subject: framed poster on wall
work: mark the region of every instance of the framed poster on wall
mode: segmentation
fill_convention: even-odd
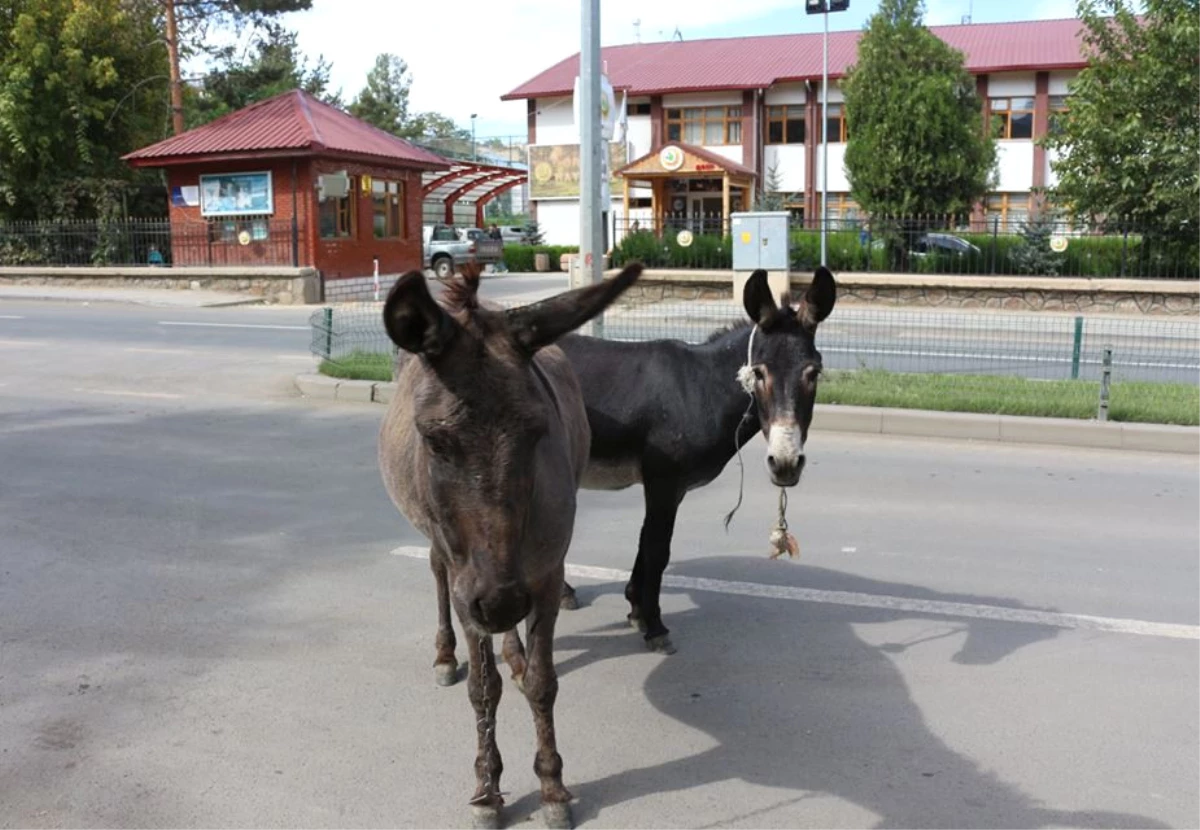
[[[270,171],[257,172],[201,175],[199,180],[201,215],[208,217],[259,215],[269,215],[273,213],[272,177]]]

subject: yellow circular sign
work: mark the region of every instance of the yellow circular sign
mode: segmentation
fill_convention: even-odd
[[[553,175],[553,166],[548,162],[542,161],[535,165],[534,170],[534,177],[537,182],[541,183],[545,183],[550,181]]]
[[[676,240],[681,247],[688,247],[693,243],[694,239],[692,232],[685,229],[678,232]]]
[[[1051,237],[1049,245],[1052,251],[1059,253],[1066,251],[1068,247],[1068,241],[1067,237],[1060,235],[1056,235]]]
[[[660,163],[665,170],[671,171],[675,171],[681,168],[684,163],[684,154],[680,148],[673,146],[668,146],[661,149],[659,158]]]
[[[248,246],[251,241],[251,233],[247,230],[242,230],[237,237],[239,244],[243,246]]]
[[[752,239],[752,235],[750,231],[745,231],[741,233],[741,242],[744,244],[749,244]]]

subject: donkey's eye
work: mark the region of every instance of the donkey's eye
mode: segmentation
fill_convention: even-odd
[[[756,381],[761,383],[765,381],[765,374],[759,367],[755,366],[753,369],[753,374]]]

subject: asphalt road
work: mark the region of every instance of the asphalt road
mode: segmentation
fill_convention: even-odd
[[[746,501],[726,535],[719,520],[737,498],[738,466],[683,502],[664,607],[680,652],[670,658],[648,653],[625,625],[619,571],[630,567],[641,516],[641,492],[583,493],[570,560],[585,607],[559,618],[557,727],[578,820],[586,826],[1196,827],[1198,819],[1200,474],[1192,457],[823,434],[818,422],[808,444],[810,463],[788,513],[803,550],[798,564],[765,558],[777,493],[766,484],[760,440],[747,450]],[[299,400],[289,385],[308,345],[303,330],[162,325],[164,321],[294,325],[305,315],[288,309],[171,310],[5,303],[0,316],[0,577],[0,826],[465,826],[475,731],[464,688],[433,685],[433,592],[420,538],[387,502],[374,462],[380,408]],[[513,826],[537,809],[530,716],[512,685],[506,687],[498,726]]]

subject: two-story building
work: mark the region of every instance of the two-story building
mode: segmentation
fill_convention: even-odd
[[[612,202],[606,208],[623,227],[635,220],[651,223],[670,217],[721,223],[731,210],[750,208],[756,190],[772,184],[795,215],[810,221],[821,214],[821,124],[822,34],[789,35],[633,44],[603,48],[601,57],[617,95],[627,97],[627,131],[610,149]],[[986,124],[1000,123],[997,180],[978,212],[1010,224],[1021,220],[1036,207],[1034,193],[1054,183],[1050,154],[1035,142],[1048,131],[1051,113],[1065,105],[1069,82],[1085,64],[1079,19],[931,27],[933,33],[962,53],[985,107]],[[579,237],[579,138],[572,93],[580,59],[577,54],[551,67],[502,97],[527,102],[531,210],[552,244],[576,244]],[[848,130],[838,83],[855,61],[859,30],[829,34],[828,145],[828,213],[832,219],[853,217],[856,212],[843,162]]]

